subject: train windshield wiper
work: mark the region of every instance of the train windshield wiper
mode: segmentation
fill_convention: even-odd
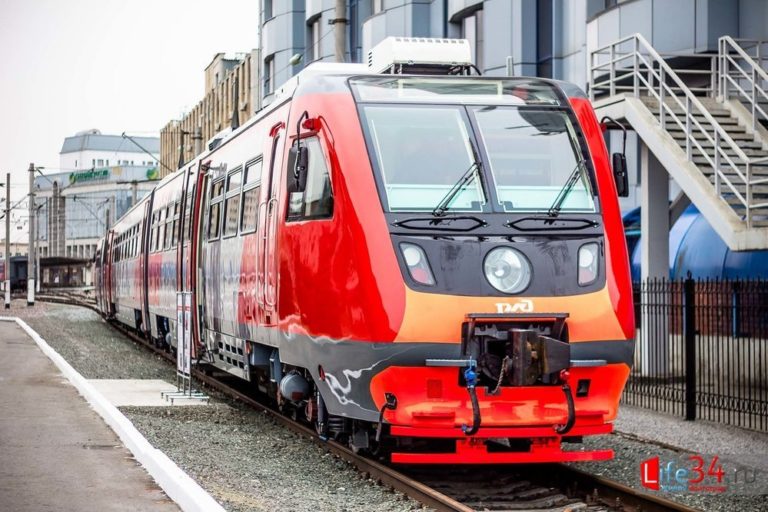
[[[582,158],[576,165],[570,174],[567,180],[558,193],[554,201],[548,210],[548,216],[554,218],[558,217],[563,204],[580,177],[581,170],[585,167],[586,161]]]
[[[479,161],[475,160],[465,172],[460,177],[447,193],[440,201],[432,211],[432,215],[436,217],[440,217],[444,216],[453,201],[464,188],[475,178],[479,178],[479,172],[481,165]]]

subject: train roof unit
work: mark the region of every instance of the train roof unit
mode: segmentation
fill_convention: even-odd
[[[382,73],[415,74],[450,74],[467,73],[473,66],[469,41],[464,39],[421,38],[401,37],[388,37],[369,51],[367,57],[367,67],[369,71],[378,74]]]

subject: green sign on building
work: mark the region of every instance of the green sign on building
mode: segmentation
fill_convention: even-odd
[[[94,169],[86,171],[73,173],[69,174],[69,180],[70,184],[82,182],[104,180],[110,178],[110,171],[107,167],[102,169]]]

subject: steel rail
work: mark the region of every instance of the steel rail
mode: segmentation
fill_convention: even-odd
[[[477,510],[408,476],[392,467],[355,453],[349,448],[333,440],[324,440],[311,428],[294,420],[245,393],[197,368],[193,368],[193,376],[208,387],[269,415],[280,424],[298,434],[311,440],[317,445],[343,460],[353,465],[362,473],[377,482],[401,492],[413,499],[440,512],[473,512]],[[595,475],[565,464],[534,465],[532,481],[539,485],[551,487],[555,481],[561,489],[572,488],[575,482],[584,497],[595,499],[604,505],[618,510],[652,512],[672,511],[683,512],[694,512],[698,510],[665,498],[640,491],[601,476]],[[117,323],[107,321],[108,325],[134,342],[147,348],[166,359],[169,364],[175,364],[176,358],[168,352],[158,348],[144,338]],[[69,296],[42,295],[36,298],[40,301],[85,307],[98,313],[95,303],[91,303]],[[489,466],[495,475],[497,467]],[[558,472],[550,471],[554,465]]]

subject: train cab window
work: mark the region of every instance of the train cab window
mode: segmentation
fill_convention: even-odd
[[[239,169],[229,175],[227,179],[226,196],[224,210],[225,223],[223,237],[232,236],[237,234],[239,214],[240,193],[241,189],[242,171]]]
[[[296,151],[292,150],[290,154],[287,177],[288,203],[287,221],[295,221],[326,218],[333,217],[333,196],[329,172],[323,150],[317,137],[308,137],[301,140],[301,144],[306,146],[308,154],[308,167],[306,171],[306,183],[303,191],[299,191],[298,182],[293,171],[295,164]],[[297,148],[295,143],[293,149]]]
[[[258,221],[258,208],[260,189],[260,180],[262,168],[262,158],[260,157],[246,165],[242,197],[241,218],[241,224],[240,229],[241,233],[248,233],[253,232],[257,229]]]

